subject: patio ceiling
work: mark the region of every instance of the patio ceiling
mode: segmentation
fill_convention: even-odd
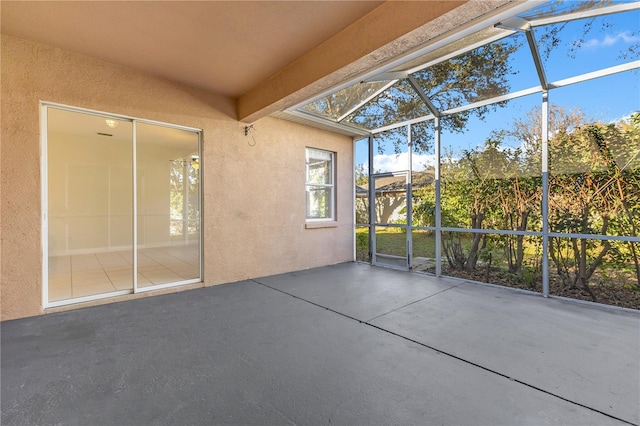
[[[238,97],[382,4],[382,1],[309,2],[159,1],[128,1],[124,2],[102,1],[2,1],[2,32],[23,38],[51,45],[176,81],[231,97]]]
[[[396,1],[142,1],[22,1],[6,0],[1,3],[2,33],[54,46],[237,99],[238,119],[249,122],[307,99],[355,75],[371,69],[416,46],[511,2],[507,0],[481,1],[453,0],[433,2]]]
[[[362,136],[371,133],[376,133],[547,90],[594,78],[640,68],[640,54],[632,47],[618,55],[602,55],[599,61],[586,64],[580,58],[596,40],[586,38],[591,28],[607,28],[607,37],[611,33],[630,41],[638,38],[636,25],[640,16],[640,2],[623,0],[610,2],[558,3],[553,1],[524,3],[504,13],[495,15],[471,27],[429,45],[405,57],[400,57],[390,63],[364,75],[354,81],[344,83],[316,97],[310,102],[303,102],[289,108],[280,115],[284,118],[288,115],[297,120],[308,120],[340,127]],[[557,64],[567,56],[579,61],[569,70]]]
[[[488,43],[525,37],[526,28],[516,28],[520,22],[535,28],[566,19],[583,18],[592,14],[638,9],[638,2],[619,0],[595,12],[582,10],[572,16],[562,7],[550,14],[545,12],[544,1],[520,2],[510,0],[417,2],[393,1],[198,1],[43,1],[35,2],[10,0],[1,2],[2,32],[96,58],[237,99],[237,119],[250,123],[268,114],[354,136],[361,136],[383,127],[475,105],[446,105],[431,96],[421,83],[421,74],[430,67]],[[397,115],[389,120],[373,123],[367,119],[366,104],[382,93],[394,91],[409,94],[419,106],[408,115]],[[350,98],[338,112],[328,114],[321,111],[321,103],[340,96]],[[537,79],[518,85],[521,90],[540,90],[545,83]],[[491,102],[506,93],[484,93],[478,102]],[[531,56],[529,67],[544,65]],[[519,50],[530,49],[525,43]],[[507,94],[517,91],[514,85]]]

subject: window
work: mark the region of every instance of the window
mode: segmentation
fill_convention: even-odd
[[[335,213],[334,202],[334,172],[333,168],[334,160],[334,153],[318,149],[308,148],[306,150],[306,218],[309,220],[334,220]]]

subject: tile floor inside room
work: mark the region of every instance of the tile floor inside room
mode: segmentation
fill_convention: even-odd
[[[133,289],[133,254],[130,250],[49,257],[48,293],[50,302]],[[138,268],[137,279],[138,287],[145,287],[194,279],[198,278],[200,274],[199,257],[199,245],[182,245],[139,249],[137,254],[138,260]]]

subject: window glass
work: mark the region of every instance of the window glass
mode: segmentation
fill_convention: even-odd
[[[307,148],[306,153],[306,215],[307,219],[332,219],[334,216],[334,193],[333,170],[334,153],[317,149]]]
[[[138,288],[183,281],[200,279],[200,200],[199,135],[194,132],[146,123],[137,123],[137,136],[137,229]]]
[[[133,220],[132,187],[132,134],[133,124],[129,121],[49,107],[47,111],[47,131],[48,271],[48,303],[117,292],[133,290],[132,250],[133,246],[132,224]]]
[[[47,128],[47,174],[46,178],[48,219],[47,303],[66,304],[75,299],[111,297],[158,285],[166,286],[198,282],[201,276],[200,220],[200,136],[198,132],[179,129],[168,125],[159,125],[98,114],[46,106]]]

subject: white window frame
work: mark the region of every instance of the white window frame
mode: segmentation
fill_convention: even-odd
[[[305,147],[305,217],[307,222],[332,222],[336,221],[336,199],[335,182],[336,178],[335,169],[335,160],[336,156],[334,152],[318,148],[310,147]],[[321,184],[309,181],[309,157],[311,151],[319,151],[330,155],[330,169],[331,182],[328,184]],[[329,217],[311,217],[307,216],[307,206],[309,195],[309,187],[322,188],[326,188],[330,189],[330,194],[331,206],[330,208]]]

